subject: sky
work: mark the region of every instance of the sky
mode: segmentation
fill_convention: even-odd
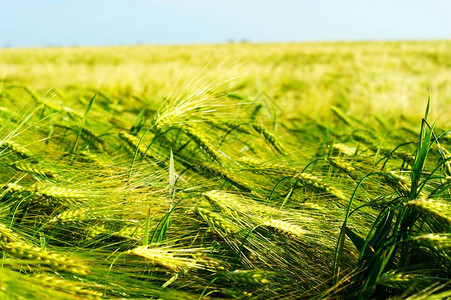
[[[370,40],[418,40],[451,39],[451,0],[280,0],[229,0],[225,1],[203,0],[170,0],[166,1],[146,0],[4,0],[0,7],[0,47],[34,47],[57,46],[167,44],[227,43],[231,41],[268,42],[339,41]]]

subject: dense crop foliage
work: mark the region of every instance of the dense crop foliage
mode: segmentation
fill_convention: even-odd
[[[50,299],[131,298],[196,299],[233,298],[392,298],[445,299],[451,296],[451,135],[450,42],[428,43],[369,43],[266,45],[242,45],[212,46],[85,48],[0,51],[1,66],[6,71],[0,90],[0,247],[3,255],[0,276],[0,297]],[[432,87],[432,100],[428,99],[427,86]]]

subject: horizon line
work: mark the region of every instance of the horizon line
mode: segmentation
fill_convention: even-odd
[[[149,47],[170,46],[200,46],[231,45],[235,44],[237,45],[244,44],[263,45],[286,44],[304,44],[351,43],[391,43],[402,42],[406,43],[425,42],[442,42],[451,41],[451,38],[437,38],[399,39],[370,39],[339,39],[317,40],[298,40],[276,41],[255,41],[244,39],[230,39],[229,41],[217,42],[201,42],[179,43],[146,43],[142,42],[130,43],[102,44],[86,44],[78,45],[74,44],[62,45],[52,45],[52,44],[41,46],[22,46],[0,45],[0,50],[24,50],[56,48],[91,48],[114,47],[130,47],[145,46]]]

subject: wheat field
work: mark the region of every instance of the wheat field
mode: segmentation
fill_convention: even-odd
[[[449,299],[451,290],[451,41],[424,42],[366,42],[157,46],[87,47],[0,50],[1,83],[0,88],[0,247],[3,253],[0,272],[0,297],[6,299],[220,299]]]

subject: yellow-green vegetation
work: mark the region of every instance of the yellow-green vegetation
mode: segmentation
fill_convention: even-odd
[[[218,46],[151,46],[88,48],[0,49],[0,67],[3,72],[0,93],[0,244],[2,255],[0,274],[0,298],[22,299],[160,299],[275,298],[352,299],[387,298],[405,299],[450,298],[451,176],[451,41],[427,42],[280,44],[234,44]]]

